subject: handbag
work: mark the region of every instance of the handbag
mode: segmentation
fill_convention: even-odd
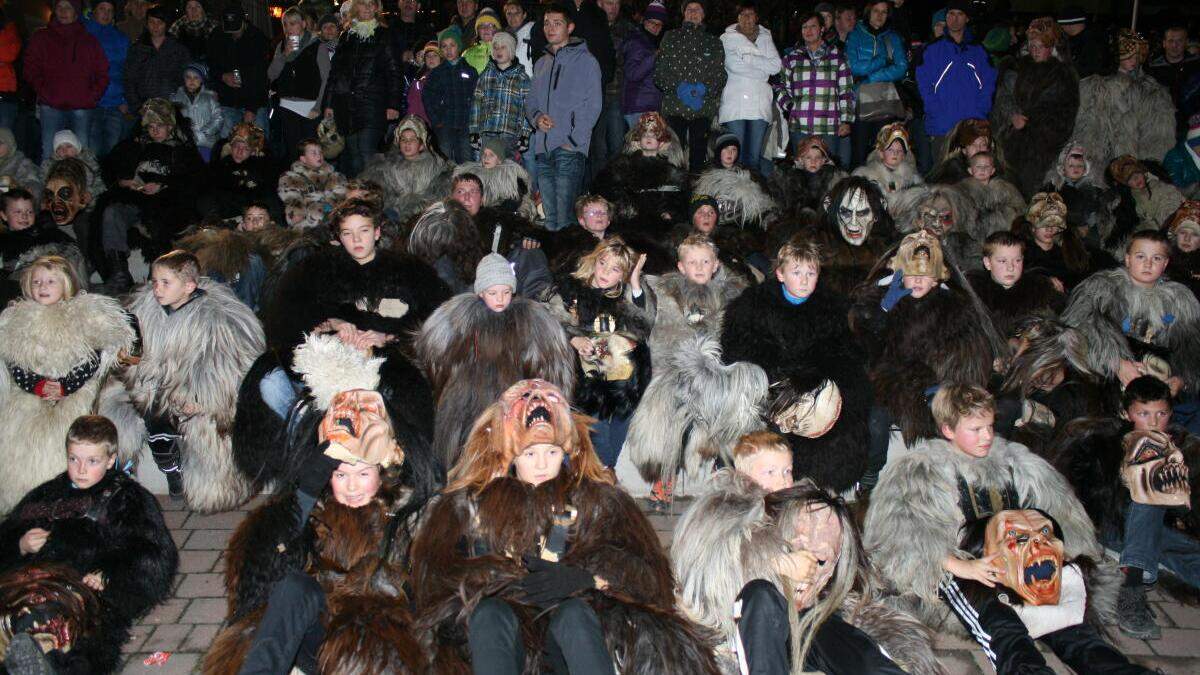
[[[858,121],[876,122],[905,117],[905,109],[903,101],[894,82],[873,82],[860,85],[857,94],[857,117]],[[889,63],[894,62],[891,41],[884,40]]]

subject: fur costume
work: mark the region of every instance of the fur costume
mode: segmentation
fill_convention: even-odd
[[[1095,372],[1115,379],[1120,359],[1138,360],[1153,356],[1168,362],[1171,374],[1181,377],[1187,390],[1194,390],[1200,383],[1200,303],[1185,285],[1162,279],[1152,288],[1143,288],[1135,284],[1124,267],[1096,273],[1079,285],[1072,293],[1062,318],[1065,323],[1081,331],[1086,338],[1088,366]]]
[[[1049,513],[1062,526],[1066,560],[1084,556],[1100,562],[1104,551],[1097,540],[1094,526],[1064,477],[1045,461],[1021,445],[996,436],[986,457],[970,457],[940,437],[920,443],[908,454],[887,464],[872,495],[864,526],[863,544],[872,559],[886,562],[879,571],[927,626],[961,631],[957,621],[944,621],[950,612],[938,596],[937,586],[943,577],[943,562],[949,555],[963,556],[959,549],[960,528],[970,520],[964,510],[964,490],[986,495],[993,490],[1003,494],[1009,487],[1018,503],[1013,508],[1037,508]],[[1111,618],[1116,596],[1115,588],[1093,607],[1105,618]]]
[[[876,185],[881,192],[888,212],[897,223],[904,223],[904,215],[912,209],[917,201],[925,192],[924,181],[910,156],[906,157],[897,168],[891,169],[884,164],[878,152],[872,151],[866,163],[854,170],[851,175],[865,178]]]
[[[806,219],[824,210],[823,200],[836,184],[847,176],[846,172],[832,164],[825,164],[814,174],[795,164],[785,164],[777,167],[768,180],[770,194],[780,206],[781,216],[786,220]]]
[[[1118,197],[1105,185],[1104,166],[1098,166],[1083,143],[1075,139],[1065,144],[1055,164],[1047,173],[1044,190],[1058,192],[1068,207],[1067,224],[1086,230],[1085,239],[1093,245],[1098,246],[1109,237],[1114,227],[1114,208]],[[1085,163],[1085,174],[1076,181],[1068,180],[1065,175],[1067,158],[1072,156],[1080,158]]]
[[[719,455],[730,461],[734,444],[744,434],[762,427],[760,412],[770,383],[760,367],[747,363],[722,364],[720,338],[725,307],[747,287],[742,279],[719,268],[710,283],[700,286],[677,272],[658,277],[647,277],[644,287],[648,289],[647,311],[656,317],[650,340],[653,377],[631,421],[624,450],[646,480],[671,480],[682,466],[691,477],[698,476],[703,464]]]
[[[393,210],[399,220],[406,221],[419,213],[431,203],[448,195],[453,164],[429,151],[424,151],[415,159],[407,161],[397,149],[372,157],[359,175],[360,179],[373,181],[382,187],[385,208]]]
[[[1145,229],[1159,230],[1163,227],[1184,201],[1183,195],[1175,186],[1161,180],[1147,171],[1144,175],[1146,183],[1143,189],[1135,189],[1125,184],[1117,184],[1116,189],[1122,203],[1133,201],[1133,210],[1136,214],[1136,222],[1128,234]],[[1123,253],[1127,239],[1116,243],[1110,250]]]
[[[222,511],[235,507],[251,497],[250,483],[237,471],[233,457],[230,434],[240,382],[264,348],[263,328],[253,313],[224,286],[206,278],[199,279],[197,293],[180,309],[168,314],[156,300],[149,285],[136,292],[129,301],[129,310],[138,318],[143,338],[143,351],[140,363],[128,367],[121,375],[134,406],[142,417],[164,416],[173,419],[182,437],[178,442],[188,507],[201,511]]]
[[[1021,193],[1029,198],[1038,191],[1044,174],[1054,161],[1059,149],[1070,139],[1079,107],[1080,88],[1077,75],[1070,64],[1054,56],[1043,62],[1038,62],[1028,55],[1019,58],[998,84],[990,117],[993,131]],[[1024,115],[1028,120],[1023,128],[1015,129],[1010,118],[1018,114]]]
[[[1008,339],[1014,336],[1018,325],[1025,319],[1032,316],[1048,318],[1056,318],[1066,306],[1066,296],[1054,287],[1047,276],[1034,272],[1024,273],[1011,288],[1006,288],[993,280],[988,270],[975,270],[965,273],[972,288],[988,311],[994,328],[1002,339]]]
[[[525,220],[533,220],[536,216],[536,209],[530,197],[531,177],[524,167],[510,159],[506,159],[494,168],[487,168],[480,162],[476,161],[463,163],[454,167],[452,179],[464,173],[471,173],[477,176],[483,184],[483,205],[518,214]]]
[[[99,624],[99,635],[74,643],[68,653],[55,652],[51,658],[60,674],[112,673],[120,667],[120,650],[133,623],[170,596],[178,562],[177,550],[155,498],[126,474],[113,468],[97,484],[85,489],[74,488],[65,472],[30,491],[0,525],[0,570],[12,574],[14,570],[30,570],[61,564],[79,581],[84,575],[97,571],[102,572],[106,586],[98,594],[98,605],[89,618]],[[33,527],[47,529],[51,534],[37,554],[20,555],[18,544],[20,538]]]
[[[118,302],[103,295],[83,293],[45,307],[32,300],[19,300],[0,314],[0,392],[0,414],[6,422],[0,429],[0,463],[7,468],[7,479],[0,493],[0,513],[6,512],[28,491],[61,472],[64,465],[64,441],[68,427],[79,416],[93,413],[100,398],[100,393],[121,352],[128,354],[134,351],[135,331]],[[66,397],[57,401],[45,400],[34,391],[41,380],[59,380]],[[121,463],[140,455],[141,444],[120,446]]]
[[[765,230],[777,214],[778,205],[768,192],[762,179],[749,171],[740,167],[728,168],[713,168],[706,170],[697,177],[693,186],[692,193],[696,195],[709,195],[717,199],[719,205],[720,223],[736,225],[743,228],[757,228]]]
[[[914,201],[897,216],[896,223],[901,233],[909,233],[924,229],[938,237],[947,256],[952,262],[964,269],[977,269],[982,267],[982,245],[988,233],[984,231],[975,205],[967,193],[957,185],[931,184],[922,189]]]
[[[1014,220],[1023,215],[1027,209],[1025,200],[1013,184],[1001,178],[992,178],[986,186],[972,178],[967,178],[954,186],[965,195],[967,201],[974,205],[976,212],[975,218],[977,231],[985,236],[998,231],[1009,231]]]
[[[605,641],[622,675],[677,673],[717,675],[708,635],[676,610],[675,581],[669,561],[649,521],[631,497],[614,484],[595,458],[588,432],[588,417],[570,413],[564,400],[549,407],[537,400],[530,404],[549,411],[551,432],[567,458],[558,476],[535,487],[505,473],[525,439],[512,432],[503,402],[488,407],[475,424],[463,453],[462,475],[468,476],[466,467],[493,466],[501,475],[480,484],[452,487],[431,505],[411,549],[412,578],[420,632],[430,643],[432,673],[470,673],[466,645],[467,621],[482,598],[495,597],[507,603],[516,613],[526,647],[526,674],[539,673],[548,613],[526,604],[518,583],[526,574],[520,556],[554,554],[561,563],[581,568],[608,582],[604,590],[588,589],[575,596],[587,603],[599,618]]]
[[[21,187],[29,191],[34,196],[36,208],[41,197],[42,187],[42,177],[39,168],[19,150],[14,134],[10,129],[0,128],[0,184],[6,188],[15,187]]]
[[[661,232],[643,230],[637,223],[611,224],[605,231],[605,237],[620,236],[633,250],[647,255],[647,260],[643,268],[645,274],[665,274],[675,269],[676,255],[672,245],[676,232],[671,233],[671,240],[665,240]],[[600,240],[581,226],[572,226],[554,233],[542,233],[544,248],[552,274],[569,274],[575,270],[581,258],[592,251],[598,244]]]
[[[811,478],[818,486],[840,492],[854,486],[866,468],[867,419],[871,402],[870,385],[863,367],[864,356],[854,342],[847,325],[848,305],[846,299],[819,282],[813,293],[801,305],[792,305],[784,298],[780,283],[773,276],[763,283],[747,289],[727,307],[721,341],[723,358],[726,363],[749,362],[763,368],[772,386],[772,400],[781,400],[820,388],[827,381],[836,386],[841,396],[840,411],[831,430],[812,438],[790,433],[785,435],[792,449],[794,476]]]
[[[286,219],[288,226],[299,229],[315,228],[323,224],[326,214],[344,198],[346,192],[345,177],[334,169],[332,165],[326,162],[316,169],[309,168],[301,160],[296,160],[287,171],[278,178],[278,195],[284,206]]]
[[[423,324],[414,344],[417,359],[433,390],[436,409],[433,448],[447,467],[453,466],[476,418],[513,383],[531,377],[543,378],[561,388],[568,397],[572,396],[576,381],[577,356],[560,324],[542,304],[517,296],[502,313],[492,312],[474,293],[462,293],[443,303]]]
[[[34,668],[50,668],[52,673],[67,675],[86,675],[115,672],[121,665],[120,645],[128,640],[130,629],[111,618],[112,612],[100,599],[97,593],[84,583],[82,575],[64,564],[49,563],[18,567],[0,575],[0,648],[8,652],[13,639],[22,634],[31,636],[40,649],[53,648],[42,656]],[[39,609],[52,616],[34,626],[24,626]],[[5,659],[5,673],[32,672],[12,667]]]
[[[612,222],[636,222],[640,227],[652,230],[665,230],[678,223],[687,222],[689,197],[687,172],[663,155],[646,156],[638,149],[618,156],[610,161],[596,178],[592,188],[594,193],[604,197],[613,204]]]
[[[1094,75],[1080,80],[1080,102],[1074,128],[1074,137],[1086,140],[1093,159],[1099,167],[1106,167],[1116,157],[1127,154],[1142,158],[1161,159],[1175,144],[1175,109],[1169,90],[1139,67],[1131,75],[1119,72],[1109,75]]]
[[[57,227],[49,213],[44,211],[38,214],[32,226],[21,230],[4,229],[0,234],[0,282],[0,302],[5,307],[10,300],[20,299],[22,293],[20,287],[20,270],[42,255],[57,255],[65,258],[73,264],[85,289],[88,285],[82,277],[88,268],[81,251],[72,237]]]
[[[444,199],[435,202],[423,211],[412,227],[406,243],[406,251],[436,269],[439,278],[455,293],[470,290],[474,278],[475,266],[490,248],[491,238],[487,238],[489,249],[485,249],[474,219],[459,203],[452,199]]]
[[[772,558],[785,548],[786,538],[764,509],[765,492],[748,478],[727,468],[719,471],[676,526],[672,547],[673,566],[680,585],[679,600],[698,623],[716,632],[728,646],[734,642],[737,629],[733,610],[734,600],[745,585],[756,579],[768,580],[787,598],[783,582],[771,565]],[[881,602],[880,589],[874,581],[877,573],[859,550],[858,555],[864,562],[863,583],[845,596],[834,610],[840,611],[845,619],[870,636],[910,674],[935,674],[945,672],[932,651],[930,631],[912,617]],[[725,673],[739,673],[730,650],[717,648]],[[793,673],[804,669],[793,667]]]
[[[273,226],[257,231],[247,231],[226,227],[200,227],[186,234],[176,242],[177,246],[196,255],[204,272],[215,272],[223,279],[232,280],[245,271],[252,255],[258,255],[268,268],[274,264],[275,258],[304,235],[301,231]]]

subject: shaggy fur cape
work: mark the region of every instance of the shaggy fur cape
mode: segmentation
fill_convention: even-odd
[[[659,275],[675,270],[676,256],[673,244],[674,232],[669,239],[660,231],[640,228],[638,223],[617,224],[609,225],[604,237],[620,236],[634,251],[648,255],[642,273]],[[581,226],[572,226],[556,232],[544,232],[540,234],[551,271],[556,275],[569,274],[575,271],[581,258],[592,251],[601,241]]]
[[[526,378],[542,378],[558,386],[570,400],[576,381],[577,354],[571,346],[561,325],[542,304],[516,296],[503,313],[492,312],[474,293],[463,293],[452,298],[436,309],[421,328],[414,345],[417,358],[433,390],[436,408],[434,438],[434,449],[449,468],[455,463],[475,419],[511,385]]]
[[[781,214],[784,219],[802,219],[811,218],[812,214],[824,211],[823,200],[834,184],[847,176],[846,172],[830,164],[823,165],[816,173],[811,173],[791,163],[778,166],[768,181],[769,191],[771,195],[781,207]]]
[[[424,151],[415,160],[406,160],[397,149],[383,154],[377,154],[368,162],[359,177],[379,184],[382,188],[385,208],[393,210],[401,221],[407,221],[433,202],[448,195],[453,164],[430,152]]]
[[[984,237],[998,231],[1009,231],[1015,219],[1023,215],[1026,209],[1025,199],[1013,184],[1001,178],[992,178],[986,186],[971,177],[956,184],[956,188],[965,195],[966,199],[974,205],[976,213],[975,219],[977,233]]]
[[[925,192],[924,182],[913,161],[906,158],[897,168],[892,169],[884,165],[877,152],[872,151],[866,163],[854,170],[851,175],[865,178],[876,185],[883,195],[887,211],[897,223],[905,222],[903,215],[910,211],[915,203]]]
[[[619,487],[570,476],[565,470],[559,477],[535,487],[511,477],[496,478],[475,495],[464,489],[447,494],[432,504],[412,546],[412,578],[420,632],[431,644],[433,673],[468,673],[467,622],[480,599],[495,596],[509,603],[517,614],[526,648],[526,674],[539,673],[548,615],[522,602],[523,593],[514,584],[526,575],[520,554],[536,551],[541,538],[548,533],[554,514],[563,512],[568,505],[578,510],[575,522],[570,528],[561,562],[584,569],[608,581],[607,589],[584,591],[580,596],[598,615],[605,639],[622,675],[678,673],[717,674],[707,635],[676,611],[675,579],[654,529],[631,497]],[[478,556],[467,553],[481,546],[487,551]]]
[[[734,641],[737,628],[733,614],[734,600],[746,584],[757,579],[769,580],[786,597],[783,583],[770,563],[785,545],[764,508],[765,492],[749,479],[729,469],[719,471],[676,526],[672,547],[673,566],[680,583],[679,600],[694,620],[717,633],[728,644]],[[879,644],[907,673],[930,675],[944,672],[933,652],[930,632],[911,616],[880,602],[880,598],[851,593],[839,610],[844,618]],[[731,658],[724,658],[722,665],[727,673],[739,673]],[[803,667],[793,667],[793,672],[800,672]]]
[[[940,201],[944,201],[949,206],[952,222],[949,228],[940,238],[943,250],[949,260],[963,269],[977,269],[982,267],[982,245],[988,234],[978,216],[978,211],[968,192],[960,188],[962,181],[955,185],[931,184],[919,189],[913,200],[895,216],[897,227],[903,233],[911,233],[921,229],[921,215],[924,208]],[[892,208],[889,201],[889,213]]]
[[[792,306],[783,296],[781,284],[773,278],[740,294],[727,308],[721,341],[724,362],[746,361],[761,366],[772,384],[781,383],[796,394],[810,391],[827,379],[835,383],[843,396],[841,411],[832,429],[817,439],[790,434],[786,436],[793,452],[794,476],[811,478],[817,485],[839,492],[851,488],[866,469],[867,419],[871,402],[871,390],[863,367],[864,357],[852,338],[847,322],[849,306],[845,298],[828,290],[820,283],[804,303]]]
[[[1037,192],[1044,174],[1054,161],[1059,150],[1071,136],[1079,106],[1080,92],[1078,77],[1070,64],[1054,57],[1040,63],[1027,56],[1022,56],[1004,76],[997,89],[991,114],[992,128],[1021,193],[1030,198]],[[1022,129],[1012,127],[1011,117],[1016,114],[1024,115],[1029,119]]]
[[[1107,167],[1115,157],[1127,154],[1140,158],[1160,159],[1175,145],[1175,109],[1169,90],[1140,68],[1132,74],[1093,75],[1080,81],[1079,92],[1080,102],[1074,130],[1075,137],[1087,140],[1087,146],[1098,167]]]
[[[106,639],[77,644],[65,657],[63,673],[104,673],[116,671],[120,663],[120,650],[133,623],[170,596],[178,562],[177,550],[154,496],[127,475],[114,468],[95,485],[85,489],[74,488],[65,472],[30,491],[0,525],[0,571],[8,571],[24,565],[64,564],[82,576],[99,570],[105,577],[105,589],[100,592],[102,633]],[[44,546],[35,554],[21,556],[18,545],[21,537],[35,526],[51,532]]]
[[[95,410],[108,376],[116,366],[119,352],[132,352],[135,336],[133,327],[117,301],[102,295],[83,293],[46,307],[31,300],[20,300],[0,313],[0,407],[0,466],[6,467],[6,480],[0,490],[0,513],[7,512],[26,492],[61,472],[64,465],[64,441],[68,427],[78,416],[90,414]],[[94,360],[98,361],[97,371],[78,390],[58,401],[43,399],[20,386],[10,369],[17,366],[35,379],[61,380],[74,369]],[[141,452],[141,444],[126,436],[120,446],[120,463],[135,457]]]
[[[1090,518],[1064,477],[1045,461],[1021,445],[996,437],[986,458],[969,457],[943,439],[933,439],[915,446],[911,453],[887,464],[882,473],[866,514],[863,543],[872,560],[887,561],[879,570],[921,619],[932,628],[959,626],[956,620],[945,621],[950,609],[938,598],[937,587],[943,576],[943,562],[948,556],[964,557],[957,544],[965,518],[959,503],[959,478],[964,479],[971,487],[1003,489],[1009,482],[1015,488],[1022,508],[1038,508],[1047,512],[1062,526],[1066,560],[1083,555],[1098,561],[1104,556]],[[1113,606],[1097,607],[1102,615],[1109,619]]]
[[[689,204],[688,178],[686,172],[661,155],[649,157],[638,151],[619,155],[610,162],[595,179],[592,191],[613,203],[612,222],[637,222],[639,226],[652,230],[661,230],[688,220]],[[669,218],[663,218],[663,214],[668,214]]]
[[[692,193],[698,195],[709,195],[717,199],[720,206],[720,223],[736,225],[743,228],[748,227],[766,229],[771,221],[777,214],[778,206],[769,194],[763,181],[748,170],[738,167],[728,169],[720,168],[707,169],[696,178]]]
[[[1048,318],[1056,318],[1066,306],[1066,296],[1055,288],[1047,277],[1036,272],[1024,273],[1012,287],[1007,289],[994,281],[987,270],[975,270],[965,274],[972,288],[989,312],[994,327],[1001,338],[1006,339],[1013,337],[1017,326],[1022,320],[1032,316]]]
[[[523,219],[530,220],[536,218],[536,209],[529,195],[531,181],[529,173],[524,167],[510,159],[506,159],[493,168],[485,168],[481,162],[476,161],[459,164],[454,168],[452,178],[465,173],[471,173],[477,176],[483,184],[483,205],[519,214]]]
[[[253,313],[224,286],[202,277],[197,286],[205,293],[194,296],[188,303],[170,315],[158,304],[148,284],[131,297],[129,310],[136,316],[142,329],[143,347],[141,363],[130,366],[121,374],[134,407],[143,417],[164,416],[171,418],[182,436],[179,442],[184,486],[189,507],[201,511],[222,511],[235,507],[251,497],[251,484],[236,470],[230,438],[239,384],[264,347],[263,328]]]
[[[1127,321],[1145,320],[1156,332],[1151,342],[1152,346],[1166,351],[1172,374],[1180,376],[1188,390],[1193,390],[1200,382],[1200,303],[1185,285],[1162,279],[1152,288],[1142,288],[1134,283],[1124,267],[1096,273],[1076,287],[1062,316],[1063,321],[1084,333],[1088,346],[1088,364],[1094,372],[1112,378],[1116,377],[1120,359],[1137,360],[1141,355],[1135,353],[1121,326]],[[1169,315],[1174,317],[1166,324]]]
[[[278,195],[284,205],[286,221],[290,227],[305,229],[317,227],[321,225],[329,207],[339,202],[344,198],[346,190],[346,178],[327,163],[317,169],[313,169],[296,160],[288,171],[281,175],[278,182]]]

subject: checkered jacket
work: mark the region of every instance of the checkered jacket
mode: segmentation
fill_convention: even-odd
[[[530,90],[531,80],[520,64],[515,61],[505,70],[500,70],[495,61],[489,60],[476,85],[470,113],[469,133],[526,135],[529,127],[524,115],[525,100]]]
[[[801,44],[783,58],[782,74],[775,86],[776,98],[789,121],[790,131],[812,135],[835,135],[839,124],[855,121],[855,104],[852,73],[843,54],[836,44],[825,43],[813,55]]]

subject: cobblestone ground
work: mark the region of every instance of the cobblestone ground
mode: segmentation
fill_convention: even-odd
[[[248,510],[259,502],[254,501],[241,510],[211,515],[192,513],[160,496],[167,522],[180,549],[180,567],[173,597],[156,609],[134,628],[132,638],[125,648],[128,659],[123,673],[170,675],[198,672],[201,659],[215,635],[225,612],[222,576],[222,555],[228,539]],[[1163,639],[1150,642],[1117,637],[1119,647],[1136,661],[1171,675],[1193,675],[1200,672],[1200,607],[1185,606],[1156,590],[1150,595],[1163,632]],[[950,636],[937,637],[936,649],[953,674],[991,675],[992,670],[972,643]],[[677,515],[650,515],[664,543],[668,543]],[[170,658],[162,665],[144,665],[145,658],[158,651],[170,652]],[[1049,659],[1057,672],[1070,673],[1052,654]]]

